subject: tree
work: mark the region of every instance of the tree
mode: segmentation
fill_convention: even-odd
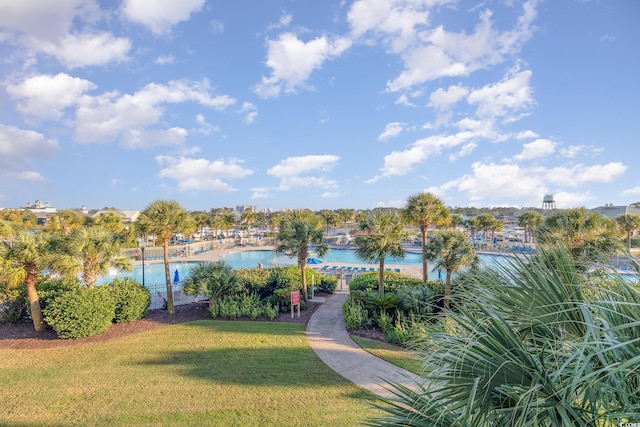
[[[175,314],[175,308],[173,302],[173,297],[171,277],[169,267],[168,247],[173,233],[191,234],[195,228],[194,223],[190,215],[178,202],[170,200],[156,200],[149,205],[140,215],[137,222],[141,235],[155,235],[162,243],[163,248],[166,288],[167,309],[169,314]]]
[[[256,218],[256,215],[251,208],[246,208],[242,213],[241,217],[241,221],[247,226],[247,238],[250,239],[251,235],[251,224],[255,222]]]
[[[217,261],[213,263],[201,263],[192,270],[189,277],[182,283],[183,289],[186,295],[201,295],[209,297],[209,307],[215,306],[221,298],[228,296],[237,294],[241,289],[238,278],[233,269],[223,261]]]
[[[320,216],[324,219],[326,227],[326,234],[329,235],[329,231],[331,226],[333,226],[337,225],[338,221],[338,216],[336,212],[326,209],[324,209],[320,211]]]
[[[338,209],[337,211],[338,219],[339,223],[343,224],[345,236],[347,233],[347,224],[353,221],[355,212],[353,209],[348,209],[344,208],[342,209]]]
[[[611,219],[590,211],[585,208],[573,208],[550,215],[538,229],[537,238],[539,245],[554,245],[559,241],[566,245],[576,258],[585,260],[602,261],[601,255],[608,256],[622,250],[622,243],[620,242],[616,222]],[[586,261],[582,265],[588,265]]]
[[[531,241],[535,244],[535,235],[536,229],[544,222],[544,218],[540,213],[530,210],[523,214],[518,217],[518,225],[525,229],[525,244]]]
[[[128,271],[132,270],[131,262],[120,253],[120,244],[114,236],[111,231],[101,226],[93,226],[91,227],[84,227],[73,231],[64,238],[63,250],[76,261],[83,281],[89,289],[93,288],[98,278],[106,274],[109,267],[116,267]]]
[[[82,227],[85,223],[85,219],[77,213],[71,210],[64,209],[56,212],[49,220],[45,228],[50,231],[55,232],[61,232],[66,234],[75,229]]]
[[[615,218],[621,231],[625,233],[627,250],[631,250],[631,233],[636,230],[640,229],[640,215],[630,214],[622,214]]]
[[[378,292],[384,294],[384,263],[387,255],[403,258],[405,253],[402,244],[408,235],[403,222],[400,216],[393,212],[384,212],[377,209],[361,223],[360,227],[363,233],[355,237],[355,253],[359,258],[370,261],[379,263],[379,281]]]
[[[415,388],[393,385],[394,397],[377,407],[387,414],[369,425],[438,426],[508,426],[519,427],[542,426],[617,426],[629,421],[629,414],[640,414],[640,401],[638,397],[640,346],[638,323],[640,316],[640,291],[613,271],[594,280],[593,273],[585,271],[567,248],[556,245],[543,247],[527,259],[504,257],[501,265],[494,269],[478,269],[462,275],[457,284],[461,290],[454,295],[456,310],[448,313],[446,327],[431,333],[420,349],[424,359],[423,376]]]
[[[425,248],[423,256],[427,258],[431,261],[437,261],[433,270],[443,268],[446,272],[444,300],[444,308],[449,310],[451,293],[451,277],[452,273],[461,271],[464,268],[469,267],[477,262],[477,258],[475,250],[469,243],[468,239],[465,233],[460,231],[447,229],[449,230],[437,230]]]
[[[494,215],[486,213],[482,213],[476,217],[479,226],[483,232],[483,241],[487,241],[486,240],[487,231],[494,225],[496,219]]]
[[[200,232],[200,236],[203,240],[204,238],[204,228],[211,225],[212,224],[211,217],[205,213],[201,212],[200,212],[193,214],[193,218],[195,226]]]
[[[320,217],[308,210],[293,210],[285,215],[281,220],[277,237],[278,241],[275,251],[277,253],[283,253],[289,256],[297,258],[297,265],[301,272],[303,296],[304,300],[308,301],[306,274],[306,267],[311,245],[315,244],[315,252],[320,257],[324,256],[330,248],[323,241],[324,236]]]
[[[22,283],[26,284],[27,295],[34,327],[37,332],[43,332],[45,328],[40,302],[36,286],[36,282],[46,269],[54,267],[58,258],[53,255],[50,247],[51,235],[45,232],[35,233],[24,231],[18,231],[11,241],[0,241],[0,277],[11,287],[16,287]]]
[[[3,219],[0,219],[0,240],[9,239],[11,238],[14,232],[12,225],[10,222]]]
[[[407,223],[418,227],[420,231],[423,252],[423,282],[426,284],[428,280],[428,258],[424,256],[424,252],[427,244],[427,238],[428,228],[432,225],[441,225],[445,224],[450,214],[442,201],[431,193],[424,192],[410,196],[405,207],[402,212],[404,218]]]
[[[114,234],[121,233],[125,228],[123,221],[123,217],[116,211],[104,211],[94,218],[92,224],[96,226],[101,226],[105,228]]]

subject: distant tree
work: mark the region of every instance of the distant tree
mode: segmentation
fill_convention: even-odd
[[[402,243],[406,238],[408,234],[403,223],[401,216],[393,212],[386,212],[377,210],[370,214],[360,225],[360,229],[364,232],[355,237],[355,253],[361,259],[379,263],[379,280],[378,293],[384,293],[384,270],[385,258],[388,256],[403,258],[405,254]]]
[[[496,219],[494,215],[488,213],[484,213],[477,216],[478,225],[482,229],[483,233],[483,241],[486,241],[487,233],[494,224]]]
[[[338,216],[338,220],[340,224],[343,224],[345,236],[347,233],[347,224],[348,224],[354,221],[355,210],[351,209],[347,209],[343,208],[344,209],[338,209],[337,212]]]
[[[256,215],[251,208],[246,208],[243,212],[241,216],[241,221],[246,225],[247,229],[247,238],[251,238],[251,224],[255,222],[256,219]]]
[[[622,214],[615,219],[621,231],[625,234],[626,242],[626,246],[628,250],[631,250],[631,233],[639,229],[640,229],[640,215],[630,214]]]
[[[210,216],[205,213],[201,212],[196,213],[192,215],[196,229],[200,231],[200,237],[204,239],[204,228],[211,225],[212,221]]]
[[[477,258],[475,250],[470,244],[467,236],[464,232],[448,229],[436,231],[425,248],[424,257],[436,262],[433,270],[443,268],[446,272],[444,303],[444,308],[449,310],[451,294],[451,277],[452,273],[457,272],[472,265],[477,262]]]
[[[321,210],[319,215],[323,218],[326,226],[326,230],[325,231],[326,235],[329,235],[330,227],[332,226],[336,226],[338,222],[338,215],[336,212],[326,209],[322,209],[324,210]]]
[[[308,301],[306,274],[306,267],[311,245],[315,245],[315,251],[319,257],[323,257],[330,248],[323,241],[324,236],[322,231],[321,218],[308,210],[294,210],[283,216],[279,226],[278,239],[278,243],[275,250],[276,253],[282,253],[297,258],[297,265],[301,272],[303,296],[304,300]]]
[[[45,228],[49,231],[54,232],[62,232],[63,234],[67,234],[73,230],[82,227],[85,223],[85,219],[77,213],[71,210],[59,210],[49,220]]]
[[[137,222],[137,225],[140,235],[155,235],[162,242],[164,258],[166,289],[167,309],[169,314],[175,314],[175,308],[173,302],[173,297],[171,277],[169,267],[168,247],[173,233],[191,234],[195,228],[194,222],[190,215],[178,202],[169,200],[156,200],[147,207],[140,215]]]
[[[8,221],[3,219],[0,219],[0,240],[6,239],[10,239],[12,236],[14,232],[11,222]]]
[[[449,212],[441,200],[431,193],[424,192],[410,196],[405,207],[402,212],[403,217],[406,223],[417,226],[420,231],[423,253],[423,282],[426,284],[428,280],[428,258],[424,256],[424,252],[427,244],[427,238],[428,228],[432,225],[444,225],[449,218]]]
[[[116,211],[104,211],[94,218],[92,224],[98,226],[104,227],[112,233],[116,234],[122,232],[125,228],[122,216]]]
[[[518,217],[518,225],[525,229],[525,243],[532,241],[535,243],[535,232],[538,227],[544,222],[544,217],[540,214],[532,210],[529,210],[523,214]]]

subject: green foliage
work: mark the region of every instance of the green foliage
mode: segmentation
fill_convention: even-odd
[[[64,292],[59,294],[49,302],[43,311],[45,322],[55,330],[59,338],[65,339],[72,338],[82,338],[100,334],[107,330],[112,323],[116,306],[108,287],[98,287],[93,289],[81,288],[74,291]]]
[[[253,294],[249,295],[242,295],[226,296],[220,299],[217,304],[212,306],[210,310],[213,318],[219,317],[229,319],[242,318],[248,318],[255,319],[264,313],[264,308],[257,294]]]
[[[146,314],[150,305],[151,300],[149,290],[131,278],[121,280],[116,278],[112,283],[107,286],[115,304],[115,312],[113,321],[116,323],[128,322],[143,318]]]
[[[405,312],[420,317],[430,316],[433,312],[433,307],[436,301],[436,294],[432,286],[428,285],[423,285],[419,287],[400,287],[395,294],[400,308]]]
[[[321,276],[320,282],[317,288],[321,291],[329,293],[334,293],[337,287],[338,281],[339,280],[335,277],[331,276]]]
[[[263,299],[272,295],[277,286],[277,282],[274,276],[274,270],[281,267],[274,268],[244,268],[235,270],[239,286],[247,292],[250,293],[256,293]]]
[[[26,288],[24,285],[10,289],[6,283],[0,283],[0,324],[5,323],[17,323],[25,319],[27,314],[27,309]]]
[[[386,313],[387,310],[393,309],[397,307],[398,303],[397,299],[395,295],[391,293],[380,294],[376,292],[372,292],[367,295],[365,306],[369,309],[375,310],[381,313]]]
[[[391,271],[385,271],[384,276],[384,286],[386,291],[394,293],[401,287],[419,287],[423,285],[423,282],[419,279],[414,278]],[[349,286],[351,293],[355,290],[370,291],[378,290],[378,272],[370,272],[358,276],[350,282]]]
[[[355,330],[368,328],[370,324],[367,311],[362,302],[357,301],[352,298],[347,298],[342,307],[343,316],[347,330]]]
[[[379,314],[378,318],[377,319],[377,324],[381,331],[382,330],[385,334],[388,333],[393,327],[393,318],[386,311],[382,310]]]
[[[182,282],[183,289],[186,295],[201,295],[209,297],[212,303],[215,304],[221,298],[225,296],[234,295],[241,291],[238,279],[232,267],[222,261],[218,261],[213,263],[201,263],[192,269],[189,278]]]
[[[83,287],[78,279],[74,280],[52,279],[48,277],[44,277],[37,282],[38,293],[40,300],[40,305],[43,310],[46,308],[49,303],[65,293],[77,291]]]
[[[292,265],[291,266],[276,268],[274,271],[274,277],[276,284],[276,289],[296,290],[301,289],[302,285],[302,279],[300,270],[296,266]]]
[[[270,303],[266,303],[264,307],[264,313],[266,317],[270,320],[275,320],[279,314],[279,310],[277,306],[275,306]]]

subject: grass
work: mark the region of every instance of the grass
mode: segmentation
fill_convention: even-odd
[[[215,425],[232,426],[259,425],[263,426],[288,425],[327,426],[353,425],[382,414],[370,408],[371,394],[357,387],[327,367],[307,344],[303,325],[283,323],[251,322],[201,321],[169,326],[104,342],[61,348],[34,350],[0,350],[0,426],[71,426],[75,425],[112,426],[172,426]]]
[[[418,375],[422,375],[422,361],[418,353],[388,343],[352,335],[351,338],[361,347],[372,354],[393,364],[414,373]]]

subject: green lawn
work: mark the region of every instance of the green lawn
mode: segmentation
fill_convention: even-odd
[[[380,414],[368,406],[372,395],[344,379],[325,365],[307,344],[303,325],[280,323],[229,321],[202,321],[169,326],[104,342],[56,349],[32,350],[0,350],[0,426],[116,426],[190,426],[199,425],[244,426],[281,426],[285,425],[328,426],[353,425]]]
[[[418,375],[422,375],[422,361],[420,357],[417,353],[388,343],[352,335],[351,338],[361,347],[372,354],[393,364],[414,373]]]

